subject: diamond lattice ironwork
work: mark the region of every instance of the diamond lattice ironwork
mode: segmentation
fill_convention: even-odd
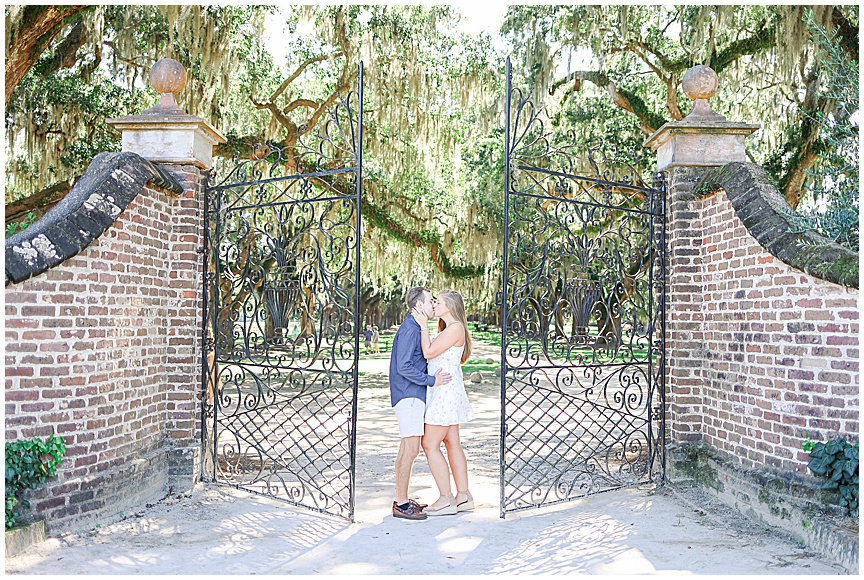
[[[221,179],[211,174],[206,191],[204,354],[205,397],[203,407],[207,478],[351,520],[354,513],[354,444],[356,436],[359,282],[360,194],[362,159],[362,63],[356,90],[342,96],[311,132],[302,127],[300,141],[291,145],[255,145],[249,158],[236,157],[221,168]]]
[[[645,180],[636,154],[622,154],[602,143],[582,152],[571,137],[544,130],[544,112],[512,85],[512,74],[508,60],[506,99],[505,220],[502,332],[501,515],[656,479],[663,475],[663,437],[664,189],[657,175]]]

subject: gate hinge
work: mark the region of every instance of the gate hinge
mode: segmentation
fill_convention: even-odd
[[[199,247],[196,249],[196,253],[199,254],[204,254],[205,252],[205,251],[204,247]]]

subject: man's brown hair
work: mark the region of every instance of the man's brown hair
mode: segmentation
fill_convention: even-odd
[[[409,289],[406,295],[406,303],[409,310],[413,308],[418,301],[423,301],[423,292],[430,292],[427,288],[423,287],[414,287]]]

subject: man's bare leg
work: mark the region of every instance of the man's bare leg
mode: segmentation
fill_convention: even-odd
[[[396,496],[396,503],[400,505],[407,503],[409,501],[408,492],[413,463],[419,453],[421,440],[421,436],[412,436],[401,439],[400,445],[395,464]]]

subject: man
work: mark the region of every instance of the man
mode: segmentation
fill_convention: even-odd
[[[393,517],[415,520],[422,520],[427,518],[422,505],[407,497],[413,463],[419,453],[424,427],[425,404],[427,387],[448,384],[451,376],[439,370],[433,377],[427,373],[427,362],[422,353],[420,326],[410,312],[394,336],[391,356],[389,378],[392,405],[397,417],[401,439],[395,465],[396,499],[393,504]],[[416,306],[431,318],[433,314],[433,296],[427,288],[415,287],[407,292],[406,301],[409,312]]]

